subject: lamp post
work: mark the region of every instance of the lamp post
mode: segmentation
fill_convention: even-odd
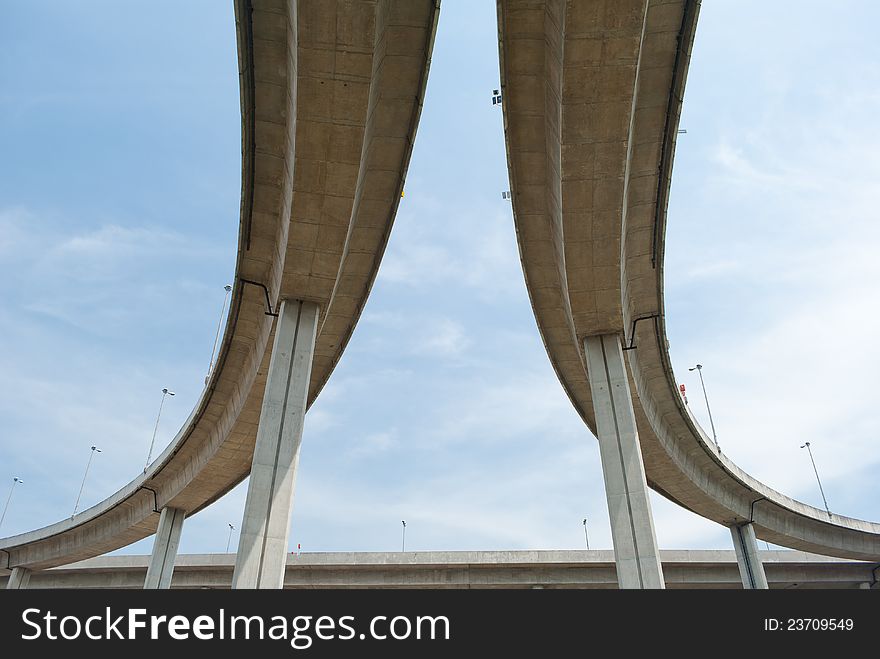
[[[215,340],[212,349],[211,357],[209,365],[208,373],[205,378],[205,384],[207,385],[211,373],[213,369],[215,352],[216,352],[219,336],[222,326],[227,303],[229,295],[232,289],[232,286],[228,284],[224,286],[225,293],[219,321],[215,336]]]
[[[588,550],[590,549],[588,536],[587,527],[587,520],[585,517],[583,520],[584,533],[585,535],[586,549]]]
[[[694,367],[687,369],[691,371],[697,370],[699,375],[708,413],[714,441],[720,454],[720,445],[718,442],[713,419],[704,382],[702,375],[702,365],[697,363]]]
[[[162,388],[162,398],[160,402],[159,410],[147,458],[143,471],[145,474],[150,463],[158,428],[164,401],[166,396],[174,396],[175,393],[166,388]]]
[[[98,453],[102,452],[102,450],[93,445],[91,447],[91,451],[79,493],[77,497],[71,518],[75,517],[81,497],[86,480],[90,467],[93,458],[96,452]]]
[[[401,520],[402,526],[402,552],[405,552],[405,540],[406,528],[406,524],[405,520]]]
[[[231,540],[232,534],[235,529],[235,528],[232,523],[228,523],[229,531],[226,549],[226,553],[230,552],[229,551]]]
[[[812,454],[810,442],[804,442],[806,443],[799,448],[807,448],[811,461],[820,491],[826,511],[829,517],[831,517],[831,513],[827,503],[827,500],[825,496],[813,456]]]
[[[2,515],[0,515],[0,527],[2,527],[3,522],[5,518],[6,513],[16,485],[23,484],[23,480],[17,477],[13,477],[13,483],[6,501],[3,511]]]

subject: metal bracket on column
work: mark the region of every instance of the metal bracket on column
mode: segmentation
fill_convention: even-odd
[[[754,523],[754,506],[759,502],[763,500],[768,500],[763,496],[751,502],[750,506],[749,519],[749,523]]]
[[[643,320],[654,319],[656,324],[657,319],[661,316],[658,312],[650,315],[641,316],[636,318],[632,321],[629,345],[622,348],[623,351],[628,351],[638,348],[634,343],[636,326],[638,322]]]
[[[154,501],[153,506],[153,512],[157,513],[161,513],[161,511],[158,507],[158,501],[157,492],[152,488],[143,485],[139,489],[144,489],[152,492]]]
[[[279,314],[273,311],[268,289],[265,285],[259,282],[242,278],[238,279],[244,284],[249,284],[257,286],[263,289],[265,296],[266,300],[266,304],[268,311],[264,314],[274,317],[278,317]]]

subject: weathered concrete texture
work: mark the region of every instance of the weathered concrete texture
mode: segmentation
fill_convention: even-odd
[[[43,568],[108,552],[155,533],[160,515],[153,510],[167,505],[193,513],[219,497],[246,476],[250,461],[249,452],[242,455],[241,444],[253,443],[264,377],[259,371],[270,342],[272,318],[265,315],[267,301],[261,288],[241,282],[242,277],[265,284],[272,296],[277,295],[283,268],[283,248],[286,243],[293,169],[291,136],[296,116],[293,104],[296,83],[295,50],[296,36],[296,3],[254,0],[252,14],[243,0],[235,3],[241,82],[243,159],[241,225],[235,282],[226,329],[218,354],[217,364],[190,417],[150,469],[113,495],[75,517],[17,537],[0,540],[0,546],[10,554],[9,564]],[[262,152],[274,149],[279,157],[270,162],[260,157]]]
[[[567,393],[586,420],[592,425],[592,411],[583,353],[573,324],[566,271],[562,213],[563,183],[561,178],[562,154],[563,42],[566,10],[564,1],[499,0],[498,6],[499,53],[504,125],[515,228],[530,301],[551,362]]]
[[[700,0],[498,0],[499,47],[506,141],[515,226],[529,296],[550,361],[571,401],[590,429],[598,427],[581,347],[584,336],[616,333],[635,349],[627,352],[634,411],[648,484],[666,497],[707,518],[725,525],[753,520],[758,537],[792,548],[860,559],[880,559],[880,525],[825,512],[791,499],[758,482],[714,449],[683,404],[669,356],[664,317],[663,270],[666,212],[677,132]]]
[[[6,589],[12,590],[17,589],[27,589],[28,587],[32,571],[26,568],[21,567],[17,567],[12,569],[11,573],[7,580]]]
[[[235,285],[216,367],[192,414],[151,468],[113,495],[77,516],[16,537],[0,539],[0,549],[8,553],[7,565],[42,569],[109,552],[155,533],[160,518],[154,510],[167,505],[194,514],[225,494],[249,474],[271,353],[273,319],[264,313],[281,298],[305,299],[317,303],[325,314],[313,363],[309,401],[311,405],[340,358],[369,295],[398,206],[424,96],[439,7],[433,0],[251,0],[235,0],[242,115],[242,194]],[[364,140],[365,130],[376,139]]]
[[[736,553],[738,566],[742,580],[744,589],[768,589],[768,584],[763,565],[760,558],[753,523],[738,525],[732,525],[730,529]]]
[[[620,285],[620,228],[627,212],[626,198],[631,129],[636,99],[636,84],[641,58],[647,0],[592,0],[588,2],[567,2],[565,15],[562,111],[562,211],[566,278],[573,322],[578,336],[619,333],[622,324]]]
[[[517,588],[616,589],[617,582],[613,551],[608,550],[568,551],[411,552],[371,553],[321,553],[287,554],[284,588],[300,589],[313,588]],[[872,572],[878,564],[837,559],[791,551],[769,551],[762,554],[771,588],[786,589],[845,588],[850,589],[867,588],[876,583]],[[35,573],[30,588],[136,588],[143,580],[149,557],[126,555],[95,558],[80,563]],[[666,588],[742,589],[735,554],[732,550],[661,551]],[[230,588],[235,554],[179,555],[172,588]]]
[[[615,335],[589,337],[584,341],[596,422],[619,584],[622,589],[645,588],[664,588],[664,583],[636,426],[620,341]]]
[[[368,94],[358,98],[367,102],[358,170],[347,168],[345,194],[351,197],[350,215],[341,227],[333,220],[335,235],[342,238],[341,255],[329,299],[321,321],[309,397],[310,403],[323,387],[349,341],[365,304],[378,271],[401,199],[425,95],[440,3],[433,0],[380,0],[376,4],[375,27]],[[284,289],[285,296],[298,297],[293,289]],[[298,194],[294,201],[296,215],[298,200],[305,199]],[[354,22],[357,28],[362,29],[361,22]]]
[[[663,262],[667,205],[679,117],[700,2],[690,0],[651,3],[647,16],[632,142],[631,168],[623,233],[622,284],[624,323],[638,348],[628,353],[641,441],[649,483],[663,494],[705,517],[725,524],[753,522],[757,536],[772,542],[808,551],[864,559],[880,558],[880,525],[835,514],[830,520],[825,512],[791,499],[752,478],[716,449],[682,401],[668,351],[663,292]]]
[[[177,553],[186,512],[182,510],[165,506],[162,510],[149,565],[144,583],[144,589],[166,589],[170,588]]]
[[[292,300],[284,300],[280,309],[254,453],[233,581],[234,588],[279,588],[283,586],[284,564],[288,540],[296,474],[308,393],[319,311],[315,303]]]

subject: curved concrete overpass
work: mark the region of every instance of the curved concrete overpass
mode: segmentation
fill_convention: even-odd
[[[699,0],[497,0],[506,140],[517,235],[529,294],[546,348],[562,385],[588,426],[600,435],[589,342],[605,351],[607,337],[614,337],[623,375],[615,381],[605,365],[608,389],[623,384],[637,436],[642,481],[685,508],[735,529],[748,522],[760,537],[801,550],[872,561],[880,557],[880,525],[827,513],[793,500],[756,481],[715,450],[680,399],[667,348],[663,298],[664,228],[677,128]],[[190,418],[161,456],[143,473],[111,497],[71,519],[0,541],[0,569],[54,567],[106,553],[156,532],[161,509],[194,514],[221,496],[250,473],[268,375],[279,300],[298,300],[319,310],[306,397],[309,406],[326,382],[350,338],[375,278],[401,195],[422,104],[438,14],[437,0],[236,0],[242,110],[242,204],[235,290],[217,364]],[[640,587],[662,587],[659,555],[654,556],[660,582],[639,578]],[[639,533],[654,533],[649,514]],[[618,576],[627,558],[618,550]]]
[[[397,210],[421,112],[439,10],[439,0],[235,0],[242,117],[242,191],[235,287],[218,359],[194,410],[165,451],[141,474],[110,497],[70,519],[18,536],[0,539],[0,569],[42,569],[105,554],[155,533],[163,507],[171,507],[192,515],[223,495],[249,475],[272,347],[278,301],[291,298],[317,304],[320,311],[308,392],[310,406],[331,374],[351,336],[374,281]]]
[[[828,513],[785,496],[749,476],[716,449],[683,404],[672,369],[666,332],[663,291],[664,234],[675,142],[700,0],[593,0],[589,2],[498,0],[499,41],[508,163],[518,244],[530,299],[549,358],[572,403],[595,434],[597,423],[584,345],[591,337],[614,336],[623,346],[636,428],[648,484],[667,498],[704,517],[731,527],[751,522],[759,538],[800,550],[863,560],[880,559],[880,524]]]

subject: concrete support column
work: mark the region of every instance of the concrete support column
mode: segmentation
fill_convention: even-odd
[[[295,481],[315,343],[319,310],[315,303],[286,299],[282,304],[276,324],[273,348],[260,417],[247,496],[233,578],[233,588],[281,589],[283,585]]]
[[[170,587],[183,524],[186,512],[182,510],[165,506],[161,512],[159,524],[155,537],[153,549],[144,584],[144,589],[169,589]]]
[[[31,570],[23,567],[14,567],[8,579],[6,589],[27,589],[31,574]]]
[[[744,589],[765,589],[769,588],[763,565],[758,555],[757,541],[752,522],[746,524],[730,526],[739,569]]]
[[[645,474],[622,349],[618,335],[586,337],[584,344],[598,436],[615,556],[618,584],[621,589],[661,589],[665,586],[656,539]]]

